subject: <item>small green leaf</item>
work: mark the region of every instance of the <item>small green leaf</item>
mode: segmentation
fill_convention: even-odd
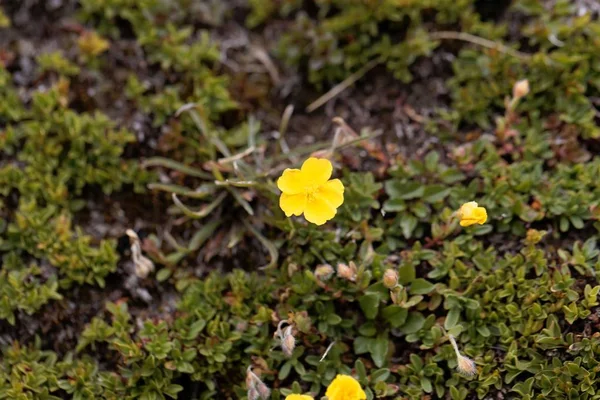
[[[404,325],[400,329],[403,333],[408,334],[415,333],[419,331],[424,325],[425,319],[421,313],[417,312],[411,312],[408,317]]]
[[[382,337],[371,340],[369,347],[370,353],[373,360],[375,364],[378,368],[382,368],[384,366],[389,346],[388,339]]]
[[[408,315],[408,311],[407,309],[397,305],[390,305],[382,310],[382,314],[383,318],[387,320],[393,328],[397,328],[404,324],[406,320]]]
[[[380,301],[378,296],[375,294],[365,294],[359,298],[359,303],[362,310],[364,314],[367,319],[374,319],[377,315]]]
[[[410,292],[413,294],[426,294],[430,293],[433,289],[434,285],[428,281],[422,278],[419,278],[414,280],[411,284],[410,288]]]
[[[460,311],[462,311],[458,308],[451,308],[448,313],[445,320],[444,325],[445,329],[448,330],[453,328],[458,323],[460,316]]]
[[[159,270],[156,275],[156,278],[158,282],[162,282],[166,280],[171,276],[172,272],[169,268],[163,268]]]
[[[199,334],[204,328],[206,325],[206,321],[202,319],[199,319],[199,320],[193,323],[190,327],[189,333],[188,334],[187,339],[192,340],[197,338]]]

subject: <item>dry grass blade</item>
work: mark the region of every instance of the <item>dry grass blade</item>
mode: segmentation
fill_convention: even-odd
[[[491,49],[495,49],[501,52],[523,60],[530,60],[532,56],[529,54],[523,53],[498,42],[479,37],[465,32],[443,31],[429,33],[429,37],[434,40],[458,40],[467,42]]]
[[[343,81],[334,87],[309,105],[307,106],[306,111],[310,113],[314,111],[325,104],[329,101],[337,96],[361,78],[365,74],[369,71],[376,66],[381,63],[381,59],[375,59],[366,64],[360,69],[349,76]]]
[[[253,227],[251,223],[244,219],[243,222],[246,227],[261,243],[265,247],[269,253],[270,257],[270,262],[263,266],[259,267],[259,269],[269,269],[275,267],[277,264],[279,254],[277,249],[275,245],[258,231],[258,230]]]
[[[142,164],[143,167],[162,167],[172,169],[190,176],[206,179],[213,179],[212,175],[206,172],[185,165],[179,162],[169,159],[161,157],[153,157],[144,161]]]
[[[175,193],[172,194],[172,198],[174,203],[176,207],[182,211],[185,215],[191,218],[198,219],[204,218],[212,212],[225,198],[227,194],[224,192],[220,193],[218,197],[210,203],[204,206],[198,211],[194,211],[187,207],[180,201]]]

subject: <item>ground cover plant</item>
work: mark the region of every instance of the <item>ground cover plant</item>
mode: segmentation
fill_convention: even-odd
[[[594,1],[380,0],[173,0],[27,0],[0,3],[0,398],[13,399],[406,399],[600,399],[595,378],[600,369],[599,259],[600,199],[599,119],[600,95],[600,8]]]

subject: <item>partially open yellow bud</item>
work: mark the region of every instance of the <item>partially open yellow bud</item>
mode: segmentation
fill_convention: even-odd
[[[458,211],[457,214],[460,219],[460,225],[464,227],[476,224],[480,224],[481,225],[485,223],[487,219],[487,213],[485,207],[479,207],[477,202],[472,201],[464,204],[461,207]]]
[[[395,270],[390,268],[385,271],[383,277],[383,282],[386,287],[386,288],[391,289],[397,286],[398,282],[398,274]]]

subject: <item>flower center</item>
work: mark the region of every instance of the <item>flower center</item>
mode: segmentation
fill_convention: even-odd
[[[310,185],[312,186],[308,186],[305,188],[307,195],[307,201],[309,202],[313,202],[315,201],[320,189],[320,185]]]

